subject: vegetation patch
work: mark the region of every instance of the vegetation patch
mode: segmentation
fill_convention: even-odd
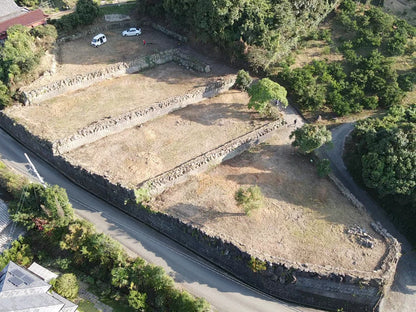
[[[84,276],[92,284],[105,290],[106,297],[117,298],[138,311],[138,301],[149,311],[165,311],[168,306],[170,311],[209,311],[210,307],[205,300],[195,298],[186,292],[176,289],[172,278],[166,275],[162,268],[147,263],[141,258],[130,259],[119,244],[106,235],[96,232],[92,224],[72,217],[73,213],[65,191],[57,186],[43,188],[43,186],[29,183],[26,179],[23,184],[13,184],[8,182],[18,180],[14,174],[2,166],[0,189],[7,191],[14,198],[10,204],[12,218],[25,226],[28,232],[25,237],[13,242],[12,247],[4,252],[0,257],[1,270],[11,260],[23,266],[29,266],[33,260],[52,269],[68,271],[53,282],[54,289],[59,293],[68,298],[76,297],[78,290],[77,278],[68,272],[75,272],[80,276]],[[52,214],[58,206],[68,213]]]
[[[414,104],[406,109],[399,106],[392,107],[386,116],[379,118],[371,118],[358,122],[347,145],[345,158],[347,166],[354,177],[366,187],[370,189],[380,203],[392,216],[396,222],[408,235],[409,240],[416,245],[416,233],[414,225],[416,221],[416,143],[416,105]]]
[[[260,209],[263,205],[264,196],[263,195],[260,188],[256,185],[257,186],[252,186],[245,189],[241,187],[236,191],[235,196],[238,205],[242,206],[246,215],[251,215],[254,210]]]

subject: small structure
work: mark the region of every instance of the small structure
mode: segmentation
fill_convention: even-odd
[[[60,312],[75,312],[78,306],[54,292],[49,292],[51,285],[35,274],[25,269],[10,261],[6,267],[0,273],[0,311],[5,312],[33,312],[37,311]],[[43,268],[39,270],[39,265],[35,264],[34,270],[49,277],[53,273]],[[47,271],[50,273],[45,273]]]
[[[33,27],[41,25],[46,24],[47,15],[45,15],[41,9],[30,11],[24,8],[18,7],[13,0],[0,0],[0,6],[1,10],[0,15],[0,40],[6,39],[7,35],[7,29],[14,25],[18,24],[29,27]]]

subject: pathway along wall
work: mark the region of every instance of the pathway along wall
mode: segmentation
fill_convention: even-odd
[[[126,188],[119,184],[113,184],[105,178],[90,172],[78,166],[74,166],[61,156],[54,156],[52,152],[52,144],[32,134],[19,124],[7,116],[0,112],[0,126],[22,143],[45,159],[73,181],[122,210],[155,228],[226,270],[245,282],[263,291],[279,298],[314,307],[335,311],[342,308],[346,312],[377,311],[379,301],[394,275],[397,262],[400,255],[400,247],[396,240],[391,236],[378,224],[372,225],[385,239],[388,246],[388,250],[378,271],[372,272],[349,271],[338,268],[324,267],[303,263],[293,263],[280,259],[273,258],[267,259],[255,259],[248,253],[241,250],[237,244],[228,241],[220,237],[212,237],[190,224],[186,224],[179,219],[139,206],[135,203],[134,191]],[[253,263],[256,263],[259,270],[253,271]],[[254,141],[257,135],[253,133]]]

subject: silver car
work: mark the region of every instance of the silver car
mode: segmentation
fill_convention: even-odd
[[[122,32],[122,36],[137,36],[141,35],[141,30],[140,28],[136,29],[138,28],[131,28],[127,30],[125,30]]]

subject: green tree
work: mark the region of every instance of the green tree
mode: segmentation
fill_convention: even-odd
[[[277,101],[281,103],[285,108],[288,104],[288,101],[286,97],[287,93],[286,89],[277,83],[267,78],[263,78],[257,83],[252,85],[248,91],[250,98],[248,105],[249,108],[253,108],[262,115],[267,116],[271,116],[271,113],[272,101]]]
[[[86,25],[92,24],[94,21],[99,15],[99,7],[97,3],[92,0],[78,0],[75,11],[78,16],[80,23]]]
[[[291,145],[298,147],[301,152],[306,154],[310,153],[316,149],[323,145],[331,142],[332,138],[331,132],[323,125],[316,125],[306,124],[299,128],[298,128],[291,133],[290,138],[295,138]]]
[[[357,122],[354,130],[349,141],[347,141],[345,162],[352,175],[372,191],[380,201],[381,205],[393,216],[403,232],[407,233],[409,240],[416,244],[416,230],[414,226],[416,219],[416,117],[416,105],[414,104],[409,107],[394,106],[390,108],[387,115],[381,118],[371,118]]]
[[[37,51],[34,39],[29,32],[29,28],[19,25],[14,25],[8,29],[8,37],[3,46],[0,47],[0,54],[2,57],[0,60],[0,64],[2,68],[2,75],[1,80],[7,84],[12,84],[20,80],[23,74],[27,73],[35,67],[39,60],[39,57],[36,52]]]
[[[71,273],[61,274],[52,284],[53,284],[53,289],[59,294],[64,297],[68,299],[73,299],[77,297],[78,296],[79,286],[77,279],[75,275]]]

